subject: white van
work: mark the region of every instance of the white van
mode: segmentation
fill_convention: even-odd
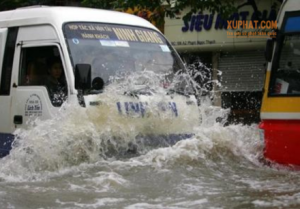
[[[110,84],[110,78],[120,72],[141,72],[146,69],[158,73],[174,74],[180,69],[184,69],[183,63],[176,52],[162,34],[149,22],[139,17],[119,12],[83,8],[51,7],[38,6],[38,7],[21,8],[12,11],[0,12],[0,146],[0,156],[8,154],[14,137],[13,133],[18,128],[26,128],[28,119],[34,117],[44,120],[54,117],[64,102],[80,104],[84,108],[101,106],[101,94],[105,91],[104,87]],[[133,117],[145,120],[150,95],[144,92],[143,98],[132,96],[132,92],[125,92],[118,101],[114,101],[110,104],[121,117]],[[199,121],[199,117],[196,99],[192,96],[171,95],[164,101],[160,111],[168,111],[174,119],[179,119],[183,110],[191,109],[189,116],[192,122]],[[176,131],[166,134],[186,134],[190,124],[181,124],[186,131]],[[162,85],[169,86],[168,81],[164,81]]]

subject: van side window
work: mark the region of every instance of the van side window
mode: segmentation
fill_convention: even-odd
[[[13,62],[15,49],[17,36],[18,32],[18,28],[9,28],[8,31],[7,37],[3,62],[3,66],[1,66],[0,67],[2,67],[1,84],[0,87],[0,95],[9,95],[10,93],[11,81]]]
[[[37,47],[23,48],[21,55],[21,66],[19,80],[19,86],[46,86],[51,102],[53,106],[57,107],[61,106],[63,102],[67,99],[67,85],[64,71],[59,51],[56,46],[46,46],[42,47]]]

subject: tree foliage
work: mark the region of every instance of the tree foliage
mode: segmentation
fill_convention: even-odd
[[[235,0],[83,0],[82,3],[83,6],[99,8],[114,9],[125,9],[132,8],[146,9],[152,11],[162,10],[167,16],[174,17],[176,13],[180,12],[189,6],[191,8],[190,13],[195,13],[199,11],[203,11],[205,8],[211,12],[218,12],[227,15],[231,13],[235,10],[234,3]]]
[[[159,27],[163,28],[164,18],[165,16],[170,17],[174,17],[178,14],[182,13],[185,9],[189,8],[188,12],[183,16],[183,19],[189,19],[193,13],[197,13],[206,10],[210,11],[212,13],[217,13],[221,14],[224,18],[228,17],[234,12],[238,9],[234,3],[237,0],[81,0],[81,5],[86,7],[106,9],[126,11],[130,11],[134,14],[149,20],[150,21],[155,23]],[[55,5],[56,0],[2,0],[0,3],[0,10],[4,10],[13,9],[19,7],[34,5]],[[247,5],[252,5],[254,9],[257,8],[254,0],[245,0],[245,3],[240,6]],[[282,0],[277,0],[277,2],[282,2]]]
[[[242,1],[232,0],[82,0],[81,4],[84,6],[98,8],[118,10],[127,11],[130,9],[135,12],[133,13],[150,21],[156,23],[154,24],[160,28],[163,28],[164,20],[164,16],[172,18],[186,10],[183,17],[184,21],[185,21],[191,18],[192,14],[204,11],[205,9],[211,13],[218,13],[225,19],[229,18],[232,14],[238,10],[238,9],[248,5],[252,7],[256,15],[258,15],[258,10],[256,0],[246,0]],[[275,0],[273,6],[276,7],[281,4],[284,0]],[[237,5],[236,3],[240,3],[242,5]],[[260,19],[258,17],[256,19]]]
[[[129,9],[137,11],[135,14],[143,17],[143,11],[151,11],[151,14],[147,17],[150,21],[154,21],[158,26],[164,23],[164,16],[171,17],[175,17],[175,15],[181,13],[184,9],[189,8],[189,12],[182,18],[186,19],[190,18],[191,15],[200,11],[207,10],[213,13],[219,13],[223,16],[226,17],[236,10],[236,7],[234,7],[234,0],[83,0],[82,3],[83,6],[98,8],[110,9],[121,10],[125,11]]]
[[[106,9],[115,9],[115,5],[116,6],[114,1],[112,0],[83,0],[82,2],[81,0],[81,5],[87,7],[95,8]]]
[[[52,5],[54,4],[54,0],[4,0],[0,1],[0,11],[9,10],[21,7],[29,6],[34,5]]]

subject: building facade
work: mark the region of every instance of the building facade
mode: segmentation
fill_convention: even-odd
[[[266,64],[264,56],[264,50],[267,38],[272,29],[271,25],[262,25],[276,20],[276,15],[281,4],[276,0],[257,0],[253,1],[245,0],[236,0],[237,12],[231,15],[229,19],[225,19],[219,14],[214,14],[208,11],[200,12],[192,15],[191,18],[185,21],[181,18],[188,12],[189,8],[175,18],[165,18],[165,34],[172,44],[179,52],[184,60],[189,64],[199,60],[211,70],[211,80],[213,80],[212,91],[214,105],[220,106],[224,108],[231,108],[231,113],[230,117],[238,122],[243,121],[246,123],[257,122],[259,119],[259,112],[262,95],[265,74]],[[243,27],[238,27],[234,23],[239,20],[248,24]],[[249,22],[254,27],[249,28]],[[202,71],[203,67],[197,70]]]

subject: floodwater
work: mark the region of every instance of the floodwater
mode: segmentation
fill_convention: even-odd
[[[194,135],[169,146],[152,146],[140,143],[135,145],[134,152],[130,149],[136,142],[137,133],[145,131],[147,125],[147,134],[175,128],[179,130],[183,123],[179,123],[180,127],[165,120],[159,121],[155,120],[143,125],[139,122],[130,124],[123,119],[118,119],[107,110],[86,109],[73,105],[65,105],[54,119],[44,121],[32,120],[30,129],[26,130],[20,129],[16,131],[18,138],[10,155],[0,160],[0,208],[124,208],[128,209],[143,208],[240,208],[300,208],[300,172],[275,165],[265,165],[262,161],[263,143],[260,139],[257,125],[248,126],[234,125],[225,126],[215,120],[225,115],[227,111],[203,104],[199,110],[202,120],[189,128],[193,131]],[[189,118],[181,119],[187,123]]]

